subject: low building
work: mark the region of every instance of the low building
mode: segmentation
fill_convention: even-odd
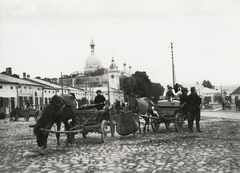
[[[236,89],[230,94],[231,98],[231,102],[235,104],[236,99],[239,99],[240,101],[240,87],[239,87]]]
[[[39,84],[17,78],[11,76],[6,74],[0,74],[0,108],[4,107],[5,113],[8,114],[11,110],[17,106],[24,107],[25,103],[28,102],[33,105],[38,105],[43,103],[43,86]]]

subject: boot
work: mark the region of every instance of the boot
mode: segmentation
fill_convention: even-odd
[[[193,129],[191,128],[189,128],[190,133],[193,133]]]
[[[203,132],[199,129],[197,129],[197,132]]]

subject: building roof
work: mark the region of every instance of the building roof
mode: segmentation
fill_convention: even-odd
[[[240,94],[240,87],[239,87],[230,94]]]
[[[46,81],[41,79],[35,78],[26,78],[26,80],[32,81],[37,83],[41,85],[45,85],[43,86],[54,89],[62,89],[62,86],[59,84]],[[71,91],[76,90],[76,91],[79,90],[85,91],[82,89],[76,88],[63,85],[63,89],[68,90],[73,90]]]
[[[30,81],[25,80],[18,78],[13,77],[5,74],[0,74],[0,82],[3,83],[19,84],[23,85],[27,85],[42,86],[40,85]]]

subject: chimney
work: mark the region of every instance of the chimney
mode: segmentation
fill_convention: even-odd
[[[23,72],[23,78],[26,78],[26,74],[27,73]]]
[[[9,67],[7,68],[6,69],[6,74],[11,75],[12,75],[12,69],[13,68]]]
[[[30,78],[30,75],[27,75],[27,78]]]

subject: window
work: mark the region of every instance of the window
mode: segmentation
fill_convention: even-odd
[[[2,89],[2,86],[0,86],[0,89]]]
[[[10,88],[13,89],[12,85]]]
[[[31,87],[28,88],[31,89]]]
[[[26,89],[26,87],[23,88]]]

